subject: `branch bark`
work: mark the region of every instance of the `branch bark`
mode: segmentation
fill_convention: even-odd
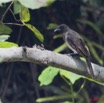
[[[73,72],[77,74],[78,74],[88,77],[92,77],[87,73],[87,69],[86,62],[85,62],[81,60],[77,57],[74,57],[61,54],[57,53],[47,50],[43,50],[39,49],[36,47],[32,48],[24,47],[13,47],[11,48],[0,48],[0,60],[1,64],[3,62],[13,62],[17,61],[32,62],[36,64],[43,64],[49,66],[49,65],[51,66],[58,67],[58,68]],[[92,62],[92,66],[94,69],[95,78],[94,79],[100,82],[104,82],[104,67],[97,65],[93,63]]]

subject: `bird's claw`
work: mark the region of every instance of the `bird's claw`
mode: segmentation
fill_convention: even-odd
[[[45,50],[44,45],[42,43],[41,46],[36,44],[32,47],[36,47],[36,48],[41,50]]]

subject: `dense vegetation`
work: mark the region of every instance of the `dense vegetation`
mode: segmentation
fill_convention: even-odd
[[[0,1],[1,5],[0,10],[0,47],[22,46],[26,46],[31,47],[35,44],[39,45],[44,44],[45,49],[53,51],[62,53],[63,54],[71,52],[64,43],[63,39],[59,35],[55,36],[53,30],[60,24],[67,24],[71,28],[80,33],[83,37],[90,49],[92,58],[92,62],[103,66],[104,62],[103,63],[104,57],[104,46],[103,48],[104,40],[104,1],[102,0],[42,0],[31,0],[23,2],[22,0],[15,0],[14,2],[10,0],[6,0],[4,1]],[[104,86],[90,81],[87,79],[72,73],[66,71],[60,70],[60,72],[57,68],[51,67],[47,67],[43,65],[37,65],[30,63],[17,62],[13,63],[4,63],[0,64],[0,94],[2,103],[33,103],[37,102],[54,103],[96,103],[100,101],[99,103],[104,103]]]

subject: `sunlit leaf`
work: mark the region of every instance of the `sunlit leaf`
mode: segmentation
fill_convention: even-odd
[[[70,80],[72,84],[74,84],[76,80],[81,79],[79,78],[83,77],[77,74],[75,74],[71,72],[64,70],[60,70],[60,75],[65,77]]]
[[[6,40],[11,36],[7,35],[0,35],[0,42],[2,42]]]
[[[67,45],[65,43],[61,45],[55,49],[54,48],[54,52],[61,52],[67,48]]]
[[[54,1],[55,3],[55,0],[45,0],[43,1],[47,1],[47,6],[51,5]],[[43,0],[41,0],[41,1],[42,1]]]
[[[52,83],[53,80],[56,75],[58,74],[59,70],[58,68],[52,67],[50,66],[48,67],[44,70],[42,72],[38,79],[40,82],[41,87],[43,85],[50,85],[48,84]]]
[[[62,37],[62,35],[58,34],[52,37],[54,38],[52,39],[56,39]]]
[[[11,34],[12,30],[10,27],[2,24],[0,24],[0,34]]]
[[[14,14],[16,14],[20,13],[21,9],[21,4],[19,2],[15,1],[13,5]]]
[[[21,4],[28,8],[35,9],[39,9],[39,8],[47,6],[53,3],[55,0],[18,0]]]
[[[67,95],[63,95],[53,96],[40,98],[36,99],[36,103],[41,103],[52,102],[60,100],[61,101],[62,100],[66,100],[73,97],[72,96],[71,94],[69,95],[66,91]],[[65,102],[67,103],[74,103],[72,102]],[[60,102],[63,103],[64,103],[64,102]]]
[[[66,102],[62,102],[65,103],[74,103],[70,101],[64,101]]]
[[[28,8],[27,8],[23,6],[21,6],[20,18],[22,20],[20,21],[27,22],[30,20],[30,14]]]
[[[9,48],[14,46],[18,47],[18,45],[14,43],[10,42],[0,42],[0,48]]]
[[[50,23],[47,27],[47,29],[55,29],[58,25],[54,23]]]
[[[44,37],[43,36],[40,32],[40,31],[37,30],[33,25],[29,24],[25,24],[25,26],[29,28],[35,35],[42,43],[44,41]]]

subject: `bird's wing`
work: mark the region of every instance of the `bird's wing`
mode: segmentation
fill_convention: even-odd
[[[73,40],[68,37],[67,38],[67,39],[69,43],[72,47],[74,49],[81,55],[85,57],[90,57],[90,53],[88,48],[84,41],[83,42],[82,38],[76,38],[78,39],[74,38]]]
[[[80,50],[80,52],[81,52],[83,56],[88,57],[90,57],[90,52],[87,46],[84,41],[80,38],[79,40],[78,38],[78,44],[79,42],[78,46],[78,50]]]

